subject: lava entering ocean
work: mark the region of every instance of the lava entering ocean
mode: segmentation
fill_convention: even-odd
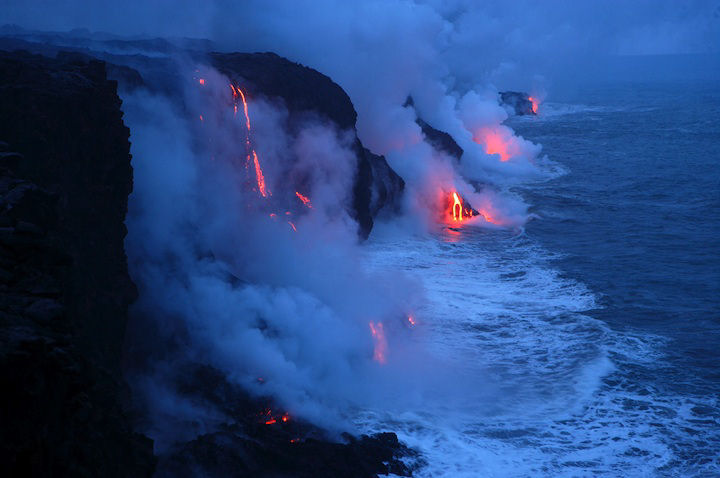
[[[502,222],[491,214],[485,209],[476,209],[472,206],[461,196],[455,190],[450,193],[444,195],[445,205],[443,209],[443,222],[448,225],[455,227],[476,216],[480,216],[488,223],[496,225],[502,225]]]
[[[537,98],[535,97],[529,96],[528,99],[532,104],[532,110],[534,114],[537,114],[538,110],[539,102]]]
[[[460,197],[456,191],[454,191],[449,195],[448,195],[446,200],[448,205],[445,207],[447,220],[446,222],[456,224],[461,222],[465,219],[469,219],[478,214],[478,211],[476,211]]]
[[[484,145],[486,154],[498,154],[502,162],[508,161],[511,157],[510,148],[511,146],[510,141],[503,137],[502,132],[496,129],[483,128],[477,136],[473,138],[476,142]]]

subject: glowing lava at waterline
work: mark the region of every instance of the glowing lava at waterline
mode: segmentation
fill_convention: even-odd
[[[527,98],[532,104],[532,110],[534,114],[537,114],[539,103],[537,99],[531,96]]]
[[[463,215],[462,204],[456,192],[453,192],[453,198],[452,215],[454,221],[462,221]]]

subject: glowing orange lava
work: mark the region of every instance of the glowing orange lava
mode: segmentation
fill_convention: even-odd
[[[500,160],[503,162],[510,160],[510,154],[508,150],[508,146],[499,133],[488,129],[483,136],[482,141],[485,144],[486,154],[496,154],[500,155]]]
[[[463,213],[462,204],[456,192],[453,192],[453,197],[452,216],[454,221],[462,221],[463,217]]]
[[[271,425],[277,423],[277,421],[273,418],[271,419],[266,421],[265,424],[267,425]]]
[[[264,175],[256,151],[252,149],[250,140],[251,126],[248,109],[248,104],[245,95],[240,87],[237,87],[231,83],[230,86],[234,103],[233,109],[235,117],[237,115],[238,107],[237,101],[238,97],[242,101],[246,127],[247,128],[246,137],[247,158],[246,165],[248,169],[251,158],[254,166],[258,190],[262,196],[266,198],[272,195],[266,184]]]
[[[267,189],[263,173],[259,163],[258,157],[254,149],[252,152],[255,169],[257,179],[258,189],[263,197],[268,197],[270,193],[269,189]]]
[[[539,103],[536,99],[532,97],[528,97],[528,99],[532,104],[532,110],[534,114],[537,114]]]
[[[200,85],[204,85],[205,83],[205,79],[201,78],[198,81]]]
[[[468,204],[454,191],[447,197],[446,202],[445,222],[457,226],[464,221],[472,218],[478,215],[482,216],[486,222],[502,226],[502,222],[496,218],[485,208],[481,208],[475,209]],[[454,234],[458,232],[451,229],[449,233]]]
[[[407,319],[410,326],[414,326],[416,325],[416,321],[412,315],[409,315]]]
[[[246,125],[248,132],[252,129],[251,128],[248,110],[248,106],[245,95],[244,94],[240,88],[236,88],[235,90],[240,97],[243,104],[244,115],[245,115],[246,121]]]
[[[385,364],[386,362],[387,349],[388,347],[382,322],[375,323],[371,321],[369,324],[372,336],[375,342],[373,357],[374,360],[381,364]]]
[[[298,198],[303,202],[303,204],[309,208],[313,208],[312,207],[310,200],[307,196],[305,196],[299,192],[296,191],[295,193]]]

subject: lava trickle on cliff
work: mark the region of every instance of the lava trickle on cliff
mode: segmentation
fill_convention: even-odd
[[[241,101],[245,120],[246,130],[246,169],[248,169],[251,162],[254,166],[255,177],[257,185],[257,190],[265,199],[272,194],[266,184],[264,175],[257,153],[251,143],[251,124],[249,115],[247,98],[240,87],[230,83],[230,87],[233,101],[233,114],[237,117],[238,107],[238,99]]]
[[[306,207],[311,208],[312,208],[312,205],[310,199],[306,196],[296,191],[295,193],[296,195]]]

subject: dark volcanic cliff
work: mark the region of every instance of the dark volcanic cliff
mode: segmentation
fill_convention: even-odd
[[[128,132],[123,123],[115,82],[107,80],[103,62],[71,62],[18,53],[0,53],[0,141],[3,141],[0,168],[0,331],[2,338],[0,353],[0,379],[2,383],[2,463],[9,476],[149,476],[153,471],[152,441],[133,432],[121,406],[124,390],[120,366],[128,306],[137,293],[128,275],[123,244],[127,198],[132,188]]]
[[[80,476],[139,477],[152,475],[157,468],[151,440],[133,431],[125,406],[130,400],[120,369],[129,305],[138,295],[128,273],[124,248],[126,204],[133,185],[127,129],[123,123],[116,82],[107,80],[106,64],[83,55],[60,53],[56,59],[20,52],[0,52],[0,388],[0,413],[3,468],[6,476]],[[158,459],[158,476],[335,476],[372,477],[380,473],[411,474],[400,458],[415,455],[390,434],[356,438],[347,435],[340,444],[312,425],[297,419],[268,428],[259,412],[273,404],[270,399],[250,397],[245,391],[231,386],[215,370],[199,363],[177,369],[181,391],[193,400],[213,404],[235,420],[217,430],[178,444]],[[327,77],[272,54],[225,56],[229,68],[245,80],[262,79],[264,96],[286,99],[290,112],[313,111],[345,129],[354,129],[355,113],[347,95]],[[396,207],[404,184],[381,157],[370,154],[357,139],[354,146],[359,159],[353,207],[363,234],[369,233],[373,218],[383,207]],[[314,88],[321,92],[317,98],[305,95]]]

